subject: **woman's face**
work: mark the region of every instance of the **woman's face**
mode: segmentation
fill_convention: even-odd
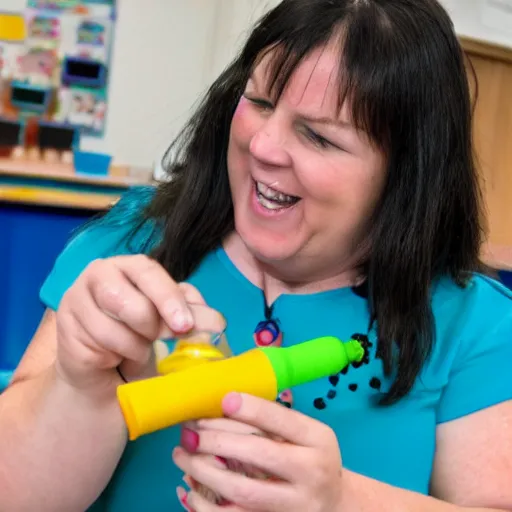
[[[339,112],[337,105],[339,91],[337,82],[339,57],[334,49],[327,47],[314,52],[302,62],[293,75],[277,104],[273,103],[268,91],[266,73],[268,58],[261,60],[249,81],[232,120],[228,153],[228,170],[234,206],[236,231],[252,254],[259,260],[270,263],[303,261],[319,265],[327,273],[347,265],[367,235],[370,217],[380,197],[385,177],[385,162],[382,153],[360,132],[353,127],[346,107]]]

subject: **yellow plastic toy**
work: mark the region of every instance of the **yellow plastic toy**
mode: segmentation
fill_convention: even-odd
[[[237,356],[211,362],[195,359],[194,364],[174,373],[125,384],[118,387],[117,395],[127,426],[130,440],[134,440],[141,436],[185,422],[196,419],[222,417],[222,400],[230,391],[250,394],[274,401],[282,390],[335,374],[353,362],[360,362],[364,356],[364,349],[358,341],[352,340],[344,342],[334,337],[324,337],[286,348],[268,347],[256,348]],[[179,356],[181,350],[188,350],[183,346],[170,357]]]
[[[190,336],[180,339],[175,343],[173,352],[157,362],[157,372],[161,375],[165,375],[186,369],[204,362],[210,362],[224,359],[231,356],[232,354],[223,333],[212,333],[203,332],[199,333],[195,333]]]

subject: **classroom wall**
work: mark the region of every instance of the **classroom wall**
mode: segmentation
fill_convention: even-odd
[[[118,163],[127,163],[138,166],[151,166],[158,160],[172,138],[176,135],[195,103],[211,82],[229,62],[243,42],[252,24],[265,10],[278,4],[280,0],[146,0],[146,8],[141,11],[141,0],[119,0],[119,15],[113,61],[114,65],[111,83],[111,102],[105,140],[90,139],[83,142],[86,148],[113,152]],[[485,0],[441,0],[454,20],[457,31],[462,35],[487,40],[512,47],[512,22],[508,25],[510,30],[499,30],[482,18],[482,10]],[[508,0],[489,0],[493,2],[512,2]],[[194,27],[194,37],[189,27]],[[141,96],[137,91],[147,91]]]
[[[512,0],[440,0],[441,4],[446,8],[454,22],[457,33],[461,35],[505,46],[512,47]],[[278,4],[280,0],[240,0],[236,2],[236,8],[232,23],[241,32],[247,25],[247,20],[254,19],[253,13],[260,14],[267,8]],[[227,36],[232,40],[232,34]]]
[[[105,139],[84,139],[84,149],[113,152],[117,163],[144,167],[151,166],[157,162],[190,114],[194,105],[215,78],[230,61],[244,40],[250,26],[267,8],[277,4],[280,0],[146,0],[144,11],[139,0],[118,0],[119,10],[110,89],[111,98]],[[137,91],[144,91],[143,96]]]
[[[459,35],[465,36],[505,46],[512,47],[512,0],[440,0],[450,14],[454,22],[456,30]]]
[[[110,98],[105,136],[101,139],[84,137],[82,148],[113,153],[116,163],[144,167],[151,166],[157,161],[190,113],[194,104],[216,75],[225,67],[242,43],[253,21],[268,8],[277,4],[280,0],[145,0],[118,0],[118,15],[109,94]],[[512,6],[512,0],[442,0],[455,22],[456,28],[461,35],[484,39],[512,47],[512,21],[507,25],[507,16],[482,16],[483,6],[489,2],[493,5],[500,2]],[[27,0],[0,0],[0,10],[22,10]],[[497,21],[506,27],[496,28]]]
[[[105,139],[84,139],[84,149],[112,152],[117,163],[145,167],[151,166],[175,135],[186,118],[191,107],[205,87],[214,53],[214,47],[210,44],[214,36],[216,21],[216,2],[209,0],[145,0],[118,0],[118,18],[113,56],[113,66],[110,83],[110,100]]]
[[[234,56],[247,36],[250,29],[254,23],[264,12],[278,4],[281,0],[217,0],[217,7],[218,11],[216,33],[215,59],[213,69],[217,73],[221,71],[224,67]]]
[[[116,163],[149,168],[164,149],[183,123],[191,107],[206,86],[215,57],[214,39],[217,22],[217,0],[117,0],[118,12],[109,87],[109,102],[105,134],[103,138],[82,137],[82,149],[108,152],[114,155]],[[0,0],[0,11],[22,11],[26,5],[26,0]]]

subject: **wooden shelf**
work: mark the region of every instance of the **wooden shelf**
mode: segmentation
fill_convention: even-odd
[[[126,174],[126,170],[122,168],[113,168],[111,174],[103,176],[97,175],[76,174],[72,166],[67,164],[50,164],[43,162],[29,162],[21,160],[0,159],[0,176],[22,177],[40,179],[47,179],[72,183],[79,183],[91,185],[96,185],[116,187],[128,187],[134,185],[149,184],[148,179],[128,176]]]
[[[128,169],[113,168],[111,174],[103,176],[97,175],[76,174],[71,164],[60,163],[34,162],[19,160],[0,159],[0,202],[18,204],[36,205],[46,207],[80,209],[99,211],[106,209],[112,204],[117,201],[122,193],[131,186],[152,184],[146,176],[128,176]]]
[[[106,209],[118,200],[119,194],[112,193],[112,194],[72,191],[48,188],[2,185],[0,185],[0,201],[11,203],[43,206],[61,208],[83,209],[97,211]]]
[[[469,54],[500,61],[507,63],[512,63],[512,48],[495,44],[485,41],[461,36],[459,39],[464,50]]]

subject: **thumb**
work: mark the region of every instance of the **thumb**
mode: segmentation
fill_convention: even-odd
[[[157,376],[155,351],[154,351],[152,346],[148,344],[148,357],[145,362],[135,361],[125,359],[119,366],[119,370],[124,378],[129,382],[132,381],[150,378]]]

